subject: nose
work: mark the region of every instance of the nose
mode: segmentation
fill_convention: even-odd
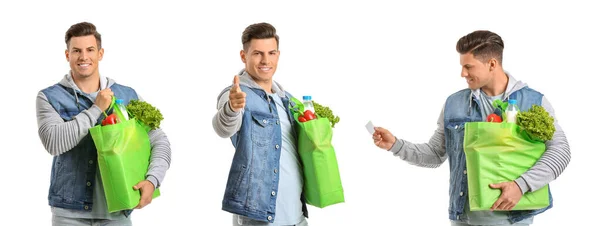
[[[89,53],[86,51],[84,50],[83,49],[79,55],[79,60],[85,61],[86,60],[89,58]]]
[[[464,68],[462,68],[461,73],[461,77],[466,78],[468,75],[468,73],[466,69]]]
[[[261,58],[260,63],[264,65],[267,65],[269,61],[269,56],[270,58],[269,54],[264,54]]]

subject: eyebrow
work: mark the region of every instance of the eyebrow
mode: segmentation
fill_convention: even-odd
[[[264,53],[264,51],[254,50],[253,51],[253,52]],[[273,52],[277,52],[277,50],[272,50],[268,51],[269,53]]]
[[[90,49],[91,48],[95,49],[97,47],[93,46],[90,46],[84,49]],[[80,48],[76,47],[71,47],[76,50],[80,50]]]

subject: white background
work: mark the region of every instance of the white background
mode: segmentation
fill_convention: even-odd
[[[162,125],[172,144],[172,164],[161,189],[162,195],[145,208],[133,213],[134,225],[231,225],[231,215],[221,210],[221,202],[234,150],[229,140],[220,138],[213,131],[211,121],[216,109],[217,95],[243,66],[239,56],[242,30],[250,24],[264,21],[272,23],[279,31],[281,55],[275,79],[294,95],[312,95],[317,102],[330,106],[341,119],[334,131],[334,141],[347,202],[321,209],[309,207],[311,225],[448,225],[448,162],[436,170],[413,166],[374,146],[364,126],[369,120],[392,131],[397,136],[413,142],[427,142],[435,130],[437,117],[447,96],[467,86],[460,76],[459,56],[455,50],[456,41],[462,36],[477,29],[486,29],[499,33],[505,42],[504,67],[517,78],[545,94],[555,108],[558,119],[570,142],[572,161],[564,173],[551,184],[555,207],[534,219],[534,225],[569,225],[577,221],[589,226],[597,224],[597,181],[599,150],[597,143],[598,107],[595,93],[600,36],[597,32],[597,7],[572,1],[559,4],[545,1],[497,1],[490,3],[475,1],[411,1],[407,3],[308,1],[247,1],[237,2],[215,1],[180,3],[174,1],[117,3],[73,1],[1,1],[0,6],[0,63],[2,110],[0,181],[0,225],[50,225],[51,214],[47,198],[52,157],[44,150],[37,133],[35,98],[38,91],[59,81],[69,69],[64,53],[64,34],[71,24],[83,21],[94,22],[102,35],[105,54],[100,64],[101,74],[136,89],[146,100],[160,109],[165,117]]]

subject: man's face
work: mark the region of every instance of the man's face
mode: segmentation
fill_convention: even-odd
[[[472,53],[460,54],[460,63],[462,66],[461,77],[465,78],[468,84],[468,87],[473,90],[479,89],[489,84],[492,79],[492,75],[489,62],[484,63],[475,58]]]
[[[87,36],[75,37],[71,38],[69,43],[68,48],[65,52],[66,58],[69,62],[73,77],[76,78],[85,78],[89,77],[93,75],[98,76],[98,62],[102,60],[104,49],[98,49],[97,43],[95,38],[92,34]]]
[[[245,65],[246,70],[252,77],[252,78],[258,82],[270,82],[276,70],[280,52],[277,47],[277,42],[275,38],[270,38],[268,39],[252,39],[247,49],[240,52],[241,58]]]

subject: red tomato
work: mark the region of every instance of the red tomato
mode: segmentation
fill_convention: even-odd
[[[105,118],[102,122],[102,126],[115,124],[118,123],[117,117],[115,113],[111,114]]]
[[[488,115],[487,120],[487,122],[494,122],[501,123],[502,121],[501,117],[496,114],[492,113],[493,114]]]
[[[304,116],[308,122],[309,121],[315,119],[316,119],[316,117],[312,111],[308,110],[307,109],[304,113]]]
[[[308,120],[303,116],[299,116],[298,119],[299,122],[305,122]]]

